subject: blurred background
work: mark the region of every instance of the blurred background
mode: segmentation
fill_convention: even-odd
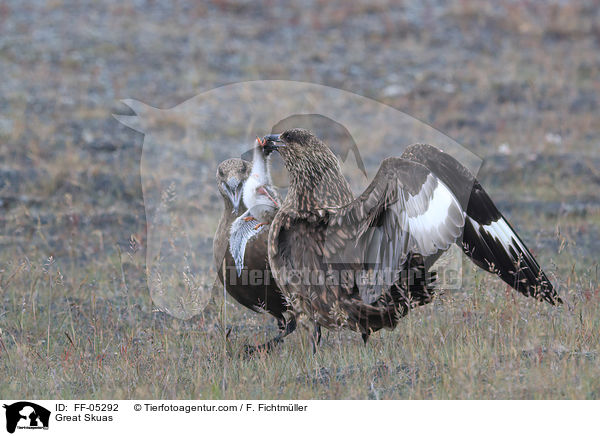
[[[131,98],[165,110],[216,87],[242,81],[272,79],[295,80],[331,86],[374,99],[410,115],[444,133],[483,159],[479,179],[563,291],[585,301],[586,292],[598,300],[597,273],[600,227],[600,1],[466,0],[436,1],[241,1],[219,0],[205,2],[21,0],[0,1],[0,280],[1,296],[0,325],[4,333],[5,353],[30,343],[41,345],[52,355],[51,330],[58,336],[56,356],[78,343],[75,325],[95,331],[96,298],[105,302],[102,310],[118,314],[111,329],[127,329],[118,320],[132,317],[131,306],[151,314],[145,275],[146,223],[140,172],[144,136],[118,122],[111,114],[134,115],[120,100]],[[50,316],[65,315],[60,325],[50,327]],[[38,323],[31,311],[47,316],[48,326]],[[89,393],[89,384],[71,391]],[[102,355],[102,349],[90,348],[91,355]],[[36,309],[41,294],[46,304]]]
[[[41,243],[46,253],[58,259],[67,254],[69,235],[76,228],[88,241],[70,241],[71,249],[90,255],[128,241],[131,234],[143,235],[144,219],[139,168],[143,136],[117,122],[110,114],[129,112],[118,100],[130,97],[165,110],[214,87],[235,82],[262,79],[287,79],[318,83],[346,90],[384,102],[438,129],[484,159],[480,178],[519,228],[526,228],[527,239],[540,236],[540,247],[555,234],[556,225],[540,226],[545,219],[561,225],[562,233],[577,242],[582,255],[590,255],[598,237],[598,185],[600,181],[600,123],[598,118],[600,85],[600,3],[596,1],[431,1],[277,2],[226,1],[203,2],[74,2],[1,1],[0,6],[0,195],[2,246],[24,256],[32,243]],[[564,214],[587,215],[588,221],[573,225]],[[53,214],[52,207],[64,212],[66,204],[69,213]]]

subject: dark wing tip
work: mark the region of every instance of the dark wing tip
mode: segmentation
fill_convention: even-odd
[[[552,286],[552,285],[549,284],[542,292],[538,297],[539,300],[543,300],[555,306],[563,304],[563,301]]]

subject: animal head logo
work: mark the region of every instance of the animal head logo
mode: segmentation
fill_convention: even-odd
[[[17,428],[21,429],[48,429],[51,412],[43,407],[31,402],[21,401],[23,402],[17,402],[10,405],[4,405],[6,417],[6,428],[9,433],[14,433]]]
[[[287,81],[254,81],[233,84],[210,90],[169,109],[161,110],[135,100],[122,100],[134,113],[115,116],[120,122],[144,134],[141,164],[142,188],[147,221],[146,254],[147,282],[153,302],[161,310],[184,320],[200,313],[208,303],[214,291],[216,272],[212,240],[223,206],[215,181],[215,173],[218,163],[232,157],[252,158],[247,153],[257,136],[280,132],[291,127],[302,127],[311,130],[328,144],[339,159],[344,173],[355,195],[361,193],[374,175],[382,159],[389,156],[399,156],[406,147],[415,142],[429,142],[449,152],[476,174],[482,160],[442,133],[406,114],[382,103],[343,90],[310,83]],[[284,197],[287,179],[280,157],[275,152],[272,157],[272,178]],[[450,253],[452,268],[461,270],[460,255]]]

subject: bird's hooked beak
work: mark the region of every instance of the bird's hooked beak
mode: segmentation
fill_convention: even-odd
[[[242,188],[243,184],[235,177],[230,177],[224,185],[225,191],[230,199],[233,206],[234,211],[236,214],[239,212],[239,208],[242,196]]]
[[[281,139],[279,134],[271,134],[263,137],[261,144],[265,153],[267,155],[274,151],[278,150],[281,147],[285,147],[285,145]]]

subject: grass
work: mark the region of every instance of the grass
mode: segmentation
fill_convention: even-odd
[[[593,185],[586,182],[590,173],[576,171],[579,155],[543,153],[544,160],[523,165],[520,157],[491,156],[481,173],[482,182],[502,207],[551,277],[557,279],[565,305],[556,308],[516,294],[495,277],[475,269],[466,259],[462,289],[444,292],[430,305],[414,310],[394,331],[375,334],[365,347],[357,333],[326,332],[318,352],[313,356],[305,330],[299,329],[271,354],[244,360],[238,355],[246,343],[260,343],[276,334],[275,322],[267,315],[256,315],[217,294],[204,313],[184,322],[155,309],[147,288],[143,210],[135,156],[118,159],[107,153],[92,153],[71,142],[64,144],[65,160],[57,154],[46,155],[42,146],[11,163],[17,171],[41,174],[17,186],[4,186],[2,193],[27,194],[32,201],[20,201],[3,215],[0,261],[0,396],[4,398],[120,398],[237,399],[242,398],[299,399],[353,398],[453,399],[462,398],[509,399],[574,398],[600,398],[600,285],[594,235],[600,221]],[[184,202],[199,212],[214,198],[207,194]],[[588,209],[560,210],[565,198]],[[558,205],[534,210],[535,199]],[[214,228],[214,223],[204,216],[202,227]]]
[[[225,399],[254,398],[285,399],[367,398],[440,399],[477,398],[494,399],[599,398],[600,291],[594,242],[600,216],[589,175],[578,154],[554,154],[551,148],[534,161],[522,159],[520,154],[490,156],[479,176],[553,279],[557,279],[565,305],[556,308],[518,295],[495,277],[477,270],[465,259],[462,290],[448,291],[402,320],[395,331],[377,333],[365,347],[357,334],[342,331],[326,332],[317,354],[312,354],[306,331],[299,329],[271,354],[245,360],[239,355],[245,344],[263,342],[276,334],[275,322],[267,315],[256,315],[217,294],[204,313],[184,322],[156,309],[147,288],[143,207],[137,171],[139,160],[131,150],[112,153],[90,151],[73,142],[64,143],[64,158],[41,147],[33,148],[27,156],[16,154],[10,165],[18,172],[32,171],[37,176],[18,185],[4,187],[1,194],[27,195],[30,201],[19,201],[4,214],[0,259],[0,395],[4,398],[132,398]],[[207,190],[202,196],[184,197],[185,216],[202,215],[201,228],[211,234],[215,217],[201,212],[216,198]],[[566,198],[585,209],[561,210]],[[380,160],[381,149],[362,154]],[[543,201],[539,212],[533,207]]]
[[[238,357],[244,343],[261,341],[275,333],[274,323],[265,315],[254,315],[227,299],[227,319],[223,320],[223,298],[217,296],[203,315],[184,322],[152,310],[143,280],[143,260],[139,253],[128,253],[64,273],[69,267],[53,260],[3,259],[0,283],[3,292],[0,355],[0,370],[4,381],[0,386],[2,398],[147,398],[232,399],[245,398],[300,399],[397,398],[419,399],[434,398],[518,398],[529,399],[556,398],[600,398],[600,368],[598,364],[600,285],[597,275],[597,265],[577,274],[564,253],[562,276],[566,278],[565,306],[554,307],[527,299],[509,290],[496,278],[467,266],[462,291],[447,291],[427,307],[415,310],[393,331],[375,335],[365,347],[359,336],[345,331],[327,332],[317,353],[312,355],[306,332],[300,329],[270,355],[261,355],[249,360]],[[229,327],[234,328],[227,341],[223,332]],[[126,279],[120,271],[129,271]]]

